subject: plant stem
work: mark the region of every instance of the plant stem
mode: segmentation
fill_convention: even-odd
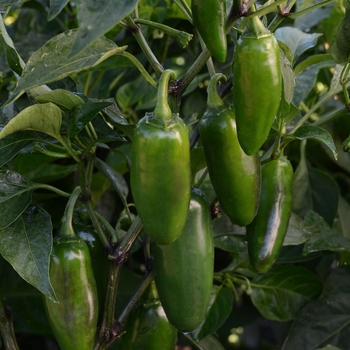
[[[70,197],[70,194],[55,187],[47,184],[38,184],[34,187],[37,189],[44,189],[49,190],[58,194],[59,195],[66,197]]]
[[[1,292],[0,293],[0,329],[1,339],[5,348],[5,350],[19,350],[18,344],[17,343],[15,334],[12,321],[12,314],[11,309],[5,306]]]
[[[102,350],[107,349],[109,344],[115,340],[119,335],[121,331],[117,325],[114,319],[114,313],[117,294],[118,283],[121,269],[122,265],[117,266],[111,263],[110,268],[104,308],[103,320],[100,328],[99,337],[94,349],[97,350]]]
[[[151,283],[153,279],[153,272],[151,271],[147,273],[147,274],[136,289],[136,290],[130,299],[122,312],[118,318],[117,322],[122,326],[124,325],[130,312],[131,312],[138,300],[148,287]]]
[[[156,88],[157,88],[157,84],[154,80],[149,74],[138,59],[136,57],[129,53],[125,51],[120,55],[127,58],[131,61],[132,61],[135,66],[136,66],[149,84]]]
[[[294,13],[291,13],[285,16],[289,17],[287,18],[291,18],[293,19],[304,14],[316,9],[324,6],[328,4],[329,3],[333,2],[335,0],[328,0],[321,2],[311,6],[305,9]]]
[[[131,17],[132,16],[128,16],[123,20],[125,20],[128,26],[128,28],[132,33],[149,62],[153,68],[158,77],[159,76],[161,75],[164,69],[163,67],[158,61],[154,54],[150,48],[141,31],[139,26],[135,23]]]

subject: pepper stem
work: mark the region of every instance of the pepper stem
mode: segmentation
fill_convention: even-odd
[[[258,16],[255,16],[247,18],[247,25],[242,35],[242,37],[256,38],[265,37],[263,36],[271,35],[271,33],[264,25]],[[256,10],[255,4],[253,4],[250,8],[251,12],[255,12]]]
[[[73,213],[76,202],[81,193],[81,189],[78,185],[74,190],[69,198],[69,199],[66,206],[64,214],[61,221],[61,227],[59,231],[57,236],[61,238],[71,238],[76,237],[75,233],[73,229],[72,222]]]
[[[227,77],[221,73],[217,73],[212,76],[212,77],[207,88],[208,97],[207,100],[207,105],[208,109],[216,109],[224,105],[224,103],[221,97],[219,96],[218,91],[218,83],[221,82],[225,83],[227,81]]]
[[[170,119],[172,115],[172,112],[169,106],[168,101],[168,87],[170,79],[174,80],[175,78],[176,80],[176,75],[174,71],[167,69],[162,74],[160,78],[158,86],[157,101],[156,107],[154,111],[154,115],[156,118],[163,119]]]

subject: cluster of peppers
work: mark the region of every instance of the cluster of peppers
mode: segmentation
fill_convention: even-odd
[[[126,334],[122,338],[121,349],[173,349],[178,331],[191,332],[204,320],[213,282],[214,264],[214,247],[209,204],[201,191],[191,186],[189,135],[186,124],[177,114],[173,114],[167,102],[169,81],[177,78],[172,70],[165,70],[160,78],[156,109],[139,121],[134,131],[131,174],[131,188],[137,210],[145,230],[151,239],[152,266],[154,273],[154,282],[145,296],[137,305],[129,317]],[[264,273],[271,268],[279,253],[286,233],[291,211],[291,198],[293,170],[289,161],[282,155],[261,166],[257,153],[266,140],[280,104],[282,85],[278,44],[274,37],[264,26],[257,16],[249,19],[247,27],[236,44],[233,71],[233,106],[225,103],[218,93],[218,85],[227,81],[223,74],[214,74],[208,86],[207,109],[198,126],[211,181],[223,211],[228,215],[234,225],[246,226],[247,243],[251,266],[259,273]],[[75,234],[72,224],[72,212],[78,193],[73,194],[67,206],[60,231],[55,239],[50,268],[51,282],[61,303],[57,304],[45,298],[47,314],[53,331],[62,350],[73,349],[93,349],[98,317],[97,289],[88,247],[82,238]],[[225,61],[227,53],[225,26],[225,2],[221,0],[211,0],[204,2],[192,0],[193,21],[209,51],[219,61]],[[217,25],[208,25],[208,18]]]

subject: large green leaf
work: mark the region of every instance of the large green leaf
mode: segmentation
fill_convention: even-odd
[[[121,20],[132,11],[137,4],[139,0],[102,0],[98,1],[92,0],[77,0],[76,2],[78,9],[78,19],[80,23],[76,38],[70,52],[70,57],[74,56],[89,46],[104,34],[112,28]]]
[[[303,307],[311,301],[318,297],[322,290],[322,284],[319,278],[307,269],[301,266],[289,265],[284,266],[274,266],[270,271],[263,275],[259,275],[251,281],[252,291],[251,299],[253,303],[260,312],[266,319],[279,321],[282,322],[294,319]]]
[[[314,47],[317,43],[318,38],[322,35],[317,33],[307,34],[296,28],[286,26],[279,28],[275,31],[275,35],[276,39],[286,44],[290,49],[293,55],[293,59],[292,63],[294,64],[303,53],[310,48]]]
[[[40,85],[61,79],[68,76],[73,73],[79,72],[90,67],[98,64],[111,56],[116,55],[124,51],[126,47],[118,47],[113,41],[103,37],[98,38],[95,42],[72,59],[68,60],[67,57],[76,38],[76,30],[69,30],[52,38],[45,44],[31,55],[26,65],[15,89],[9,100],[5,103],[4,107],[15,101],[24,91]]]
[[[39,95],[35,99],[36,101],[40,103],[46,103],[51,102],[58,106],[59,107],[64,110],[71,110],[78,106],[82,104],[84,104],[84,100],[76,94],[72,92],[65,90],[61,89],[57,89],[44,94]]]
[[[8,171],[0,171],[0,229],[4,229],[16,220],[24,211],[30,204],[32,200],[32,194],[36,186],[35,184],[23,177],[18,173],[12,171],[6,170]]]
[[[330,273],[330,275],[326,282],[323,292],[320,298],[308,304],[300,313],[294,322],[284,343],[283,350],[315,350],[329,345],[343,349],[349,349],[350,319],[350,267],[338,267]]]
[[[192,338],[196,341],[199,341],[204,338],[208,335],[216,331],[225,321],[229,315],[231,311],[233,302],[233,293],[231,289],[225,287],[213,285],[212,289],[209,304],[207,310],[206,316],[202,323],[193,331],[191,333]]]
[[[5,137],[18,131],[27,130],[31,130],[35,131],[42,132],[55,138],[60,140],[60,131],[62,120],[62,116],[60,108],[50,102],[49,103],[32,105],[26,108],[13,118],[5,126],[0,133],[0,139]]]
[[[0,231],[0,253],[12,266],[23,279],[34,286],[41,292],[52,300],[57,301],[55,294],[51,286],[49,278],[49,259],[52,248],[52,225],[50,216],[47,212],[40,208],[35,206],[29,206],[16,221]]]
[[[49,21],[55,18],[62,10],[69,1],[70,0],[50,0],[50,4],[49,8],[48,19]]]

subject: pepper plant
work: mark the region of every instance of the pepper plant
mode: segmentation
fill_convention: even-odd
[[[350,326],[350,176],[350,100],[348,91],[350,80],[350,2],[346,0],[297,1],[187,0],[55,0],[0,0],[1,75],[0,101],[0,349],[154,349],[266,349],[297,350],[348,349]]]

